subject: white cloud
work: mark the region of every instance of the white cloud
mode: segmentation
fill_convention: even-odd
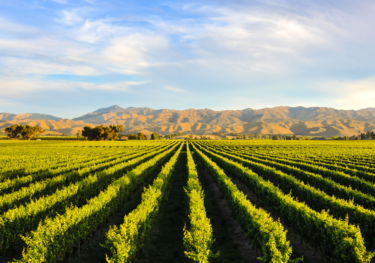
[[[13,101],[1,98],[0,99],[0,106],[1,104],[0,112],[5,112],[5,108],[3,107],[8,107],[16,105],[18,103],[14,103]]]
[[[3,96],[10,98],[25,97],[32,93],[42,91],[47,91],[60,90],[68,92],[74,90],[70,84],[64,83],[59,83],[57,82],[53,83],[49,83],[32,79],[26,78],[16,78],[10,77],[4,78],[3,76],[0,86],[0,91]]]
[[[340,81],[329,81],[317,83],[312,87],[315,91],[318,91],[325,94],[324,100],[329,102],[329,104],[342,109],[360,109],[368,107],[374,107],[375,103],[375,76],[363,79]]]
[[[102,50],[101,55],[111,64],[126,72],[133,72],[137,73],[147,67],[156,66],[160,65],[160,60],[155,59],[158,57],[165,52],[166,52],[169,46],[167,40],[162,36],[151,34],[134,33],[123,37],[115,38],[111,41],[111,45]]]
[[[111,37],[116,34],[118,30],[117,30],[115,26],[108,24],[101,20],[95,21],[90,21],[89,19],[84,22],[83,26],[77,30],[76,39],[80,41],[91,43],[96,43],[96,42],[104,37]]]
[[[2,73],[5,75],[24,75],[33,74],[40,75],[63,74],[69,74],[81,76],[90,76],[99,75],[99,71],[94,67],[87,65],[71,65],[62,63],[54,62],[39,61],[30,59],[22,59],[13,58],[4,60],[4,64],[7,64],[6,68],[4,68]]]
[[[316,86],[320,91],[330,95],[337,94],[335,95],[339,96],[342,94],[348,94],[352,95],[370,91],[375,91],[375,77],[368,77],[370,78],[358,79],[354,80],[334,81],[330,81],[320,82],[316,84]]]
[[[51,1],[56,2],[62,4],[67,4],[68,2],[68,0],[53,0]]]
[[[200,17],[195,19],[185,19],[169,21],[154,17],[145,19],[159,29],[160,35],[179,35],[178,47],[193,55],[184,57],[177,56],[179,63],[200,64],[204,63],[210,69],[216,68],[220,71],[229,69],[242,74],[269,75],[281,75],[290,72],[297,63],[301,64],[312,63],[308,53],[313,49],[332,50],[334,46],[334,37],[340,30],[333,24],[326,21],[316,22],[316,17],[308,18],[292,14],[282,14],[269,10],[262,10],[251,7],[243,6],[234,10],[230,7],[185,5],[180,8],[185,12],[189,12]],[[171,6],[176,8],[177,4]]]
[[[124,92],[129,92],[129,87],[134,86],[142,85],[146,83],[147,82],[133,82],[129,81],[127,82],[111,83],[107,84],[103,84],[83,83],[76,83],[75,82],[74,87],[81,89],[92,90],[108,90]]]
[[[66,61],[73,60],[77,60],[77,57],[87,54],[90,50],[78,44],[68,40],[61,38],[57,36],[49,37],[42,36],[38,36],[27,41],[21,41],[17,38],[11,39],[0,39],[0,54],[3,54],[3,57],[22,57],[42,59],[49,60],[55,60],[63,57]]]
[[[18,67],[20,74],[33,74],[48,74],[49,67],[51,74],[66,72],[77,74],[97,74],[101,71],[112,71],[127,74],[147,74],[146,69],[154,67],[162,67],[179,64],[192,66],[197,65],[219,71],[230,71],[239,74],[258,74],[277,75],[284,74],[290,70],[296,60],[303,63],[307,61],[303,56],[303,49],[313,46],[329,46],[328,35],[313,19],[303,19],[293,16],[284,16],[268,11],[262,11],[245,8],[241,11],[215,6],[206,6],[186,5],[182,8],[187,12],[205,14],[205,19],[169,21],[153,17],[143,18],[157,27],[151,31],[141,28],[133,28],[116,25],[111,18],[92,19],[88,18],[91,10],[85,7],[60,11],[60,16],[56,21],[70,27],[61,31],[62,35],[29,40],[25,42],[7,39],[0,40],[0,49],[3,53],[32,57],[39,61],[26,64],[35,65],[28,70],[22,65]],[[177,34],[180,41],[174,44],[183,49],[177,51],[168,38],[170,34]],[[74,39],[80,43],[75,43],[68,39]],[[16,68],[13,63],[11,70]],[[83,48],[88,44],[92,46]]]
[[[130,75],[142,74],[143,69],[149,67],[162,66],[163,54],[167,53],[169,49],[169,45],[166,37],[148,32],[136,32],[136,30],[123,27],[114,26],[110,24],[109,20],[96,20],[94,21],[86,20],[83,25],[62,33],[66,33],[75,30],[74,36],[60,35],[52,35],[47,37],[41,34],[29,39],[26,41],[21,41],[17,38],[0,39],[0,54],[7,55],[0,60],[4,67],[0,68],[0,74],[13,75],[39,74],[43,75],[56,74],[97,75],[101,72],[115,72]],[[88,46],[87,43],[93,44],[105,37],[104,45],[98,48],[92,46]],[[80,42],[70,40],[69,38],[74,38]]]
[[[139,83],[124,82],[107,85],[98,85],[87,83],[42,81],[43,75],[58,74],[67,74],[85,76],[99,76],[103,74],[119,73],[129,75],[138,75],[155,85],[174,92],[194,94],[187,88],[189,84],[199,97],[204,91],[217,89],[218,98],[229,89],[244,86],[243,92],[260,89],[253,81],[270,83],[266,91],[277,95],[282,93],[280,86],[283,79],[304,79],[300,84],[310,88],[310,92],[323,93],[322,102],[345,106],[345,101],[350,101],[347,107],[355,107],[364,102],[373,103],[373,79],[346,81],[320,82],[314,86],[310,85],[313,80],[315,85],[323,74],[324,69],[340,71],[344,67],[349,70],[362,70],[351,66],[356,63],[371,72],[373,61],[366,62],[371,66],[364,65],[365,60],[357,57],[358,53],[369,51],[365,58],[374,57],[371,53],[375,30],[371,26],[375,20],[371,15],[375,5],[370,5],[366,10],[361,7],[346,13],[335,9],[316,8],[312,7],[302,11],[287,1],[279,2],[263,1],[259,5],[239,4],[234,7],[229,3],[222,5],[173,4],[172,8],[179,8],[178,12],[185,12],[184,17],[152,15],[148,12],[124,22],[123,18],[113,18],[110,13],[97,9],[85,7],[57,11],[58,17],[50,24],[43,27],[35,27],[19,24],[0,18],[0,78],[13,89],[31,93],[35,91],[54,89],[72,91],[79,89],[108,89],[124,91]],[[237,107],[236,99],[243,108],[248,104],[259,105],[272,105],[259,98],[260,91],[256,98],[244,99],[235,98],[230,102]],[[293,104],[294,97],[278,104]],[[39,79],[26,78],[29,74],[39,75]],[[310,105],[309,99],[300,103],[304,105]],[[5,93],[12,91],[6,90],[4,84],[0,84]],[[54,0],[66,4],[67,0]],[[345,45],[355,43],[354,48]],[[201,81],[193,83],[197,78]],[[68,2],[73,7],[73,1]],[[290,87],[296,89],[301,87]]]
[[[170,86],[165,86],[164,89],[176,92],[183,93],[188,93],[186,90]]]
[[[41,30],[31,26],[18,24],[8,20],[2,17],[0,17],[0,29],[3,35],[5,32],[9,33],[21,35],[25,36],[26,35],[33,35],[40,34],[41,32]]]
[[[70,26],[75,25],[83,21],[83,18],[81,14],[82,9],[73,9],[71,10],[63,10],[60,12],[60,16],[57,20],[56,18],[56,22],[61,23],[61,24]]]
[[[2,79],[0,83],[0,92],[4,98],[14,98],[25,97],[32,93],[44,91],[53,91],[74,92],[78,90],[109,90],[123,92],[129,92],[130,87],[146,84],[142,81],[132,81],[120,82],[104,84],[99,84],[83,82],[52,81],[45,81],[37,79],[24,77],[20,78],[7,77]]]

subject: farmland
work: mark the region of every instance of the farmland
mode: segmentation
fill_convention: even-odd
[[[374,262],[375,238],[375,145],[374,141],[330,141],[212,140],[114,141],[106,142],[84,141],[0,141],[0,262],[202,262],[340,262],[357,263]]]

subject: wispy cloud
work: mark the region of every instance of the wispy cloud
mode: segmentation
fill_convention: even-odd
[[[68,0],[52,0],[50,1],[56,2],[62,4],[67,4],[68,2]]]
[[[188,93],[186,90],[170,86],[165,86],[164,89],[176,92],[183,93]]]
[[[194,104],[182,101],[177,104],[183,107],[221,107],[235,108],[239,105],[271,106],[290,104],[316,105],[315,101],[333,106],[344,107],[345,103],[351,107],[368,107],[373,101],[375,66],[372,59],[375,55],[373,44],[375,40],[374,15],[375,5],[368,1],[344,2],[339,5],[333,5],[328,1],[278,1],[274,0],[260,1],[226,1],[177,2],[169,5],[158,1],[140,6],[137,1],[123,2],[85,0],[81,1],[52,0],[64,5],[51,5],[51,1],[37,1],[39,7],[27,9],[31,19],[26,23],[22,16],[25,12],[16,8],[8,14],[0,13],[7,17],[0,17],[0,91],[16,99],[11,89],[26,94],[57,90],[66,92],[87,91],[90,96],[105,90],[128,92],[136,87],[143,92],[129,93],[129,98],[142,104],[146,95],[151,93],[155,87],[161,87],[164,94],[177,97],[184,93],[194,97]],[[110,80],[106,84],[87,81],[61,80],[51,81],[54,74],[82,76],[108,76],[113,75],[136,76],[148,82],[141,82]]]
[[[131,87],[142,85],[146,83],[145,81],[128,81],[118,82],[103,84],[99,84],[87,82],[56,81],[46,81],[42,79],[18,78],[9,77],[7,78],[3,78],[0,84],[0,91],[4,98],[16,99],[20,97],[26,97],[33,93],[36,93],[46,91],[61,91],[66,93],[73,92],[81,90],[93,91],[102,90],[124,92],[129,92]]]
[[[147,82],[132,82],[128,81],[130,82],[122,82],[116,83],[102,84],[82,83],[73,83],[73,87],[80,89],[91,90],[109,90],[123,92],[130,92],[129,88],[132,86],[136,86],[145,84]]]
[[[84,19],[81,14],[82,10],[81,8],[75,8],[77,9],[66,10],[62,10],[59,15],[59,17],[55,19],[55,21],[64,25],[72,26],[77,24],[83,21]]]
[[[326,95],[327,98],[331,98],[331,103],[340,108],[345,109],[359,109],[369,107],[375,105],[375,76],[369,78],[352,80],[336,81],[330,81],[318,83],[314,84],[314,89],[319,90]]]

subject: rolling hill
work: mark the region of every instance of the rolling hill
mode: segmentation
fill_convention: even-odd
[[[161,134],[179,133],[209,134],[216,132],[223,132],[271,134],[286,134],[327,136],[356,135],[365,131],[375,130],[375,108],[370,108],[359,110],[340,110],[322,107],[274,107],[274,108],[234,110],[216,111],[208,109],[171,110],[167,109],[155,110],[147,107],[139,108],[133,107],[125,108],[116,105],[106,108],[102,108],[71,120],[58,118],[50,115],[40,114],[20,114],[0,113],[0,130],[15,123],[37,125],[50,132],[74,134],[86,125],[94,126],[98,125],[123,124],[126,133],[132,133],[143,132],[147,134],[157,132]]]

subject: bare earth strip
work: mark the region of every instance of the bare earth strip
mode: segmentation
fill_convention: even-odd
[[[221,194],[219,189],[216,183],[212,179],[208,172],[204,169],[203,173],[211,188],[218,203],[225,220],[227,224],[228,230],[231,236],[234,241],[238,246],[238,250],[241,254],[245,261],[246,262],[257,262],[256,257],[258,256],[255,249],[251,249],[251,247],[240,225],[237,220],[233,217],[230,209],[225,198],[221,198]],[[201,166],[203,166],[199,159],[197,163]]]
[[[324,256],[318,250],[314,256],[315,249],[311,247],[308,243],[304,242],[304,245],[301,241],[297,236],[293,229],[294,228],[289,227],[283,223],[284,228],[288,231],[287,234],[287,239],[289,240],[293,250],[297,250],[301,255],[311,263],[319,263],[324,262]],[[270,210],[264,203],[260,201],[252,191],[244,184],[239,180],[233,176],[227,173],[227,174],[237,186],[239,190],[241,190],[256,207],[261,208],[271,214],[272,218],[276,221],[279,219],[278,215]],[[306,262],[306,260],[303,261]]]

